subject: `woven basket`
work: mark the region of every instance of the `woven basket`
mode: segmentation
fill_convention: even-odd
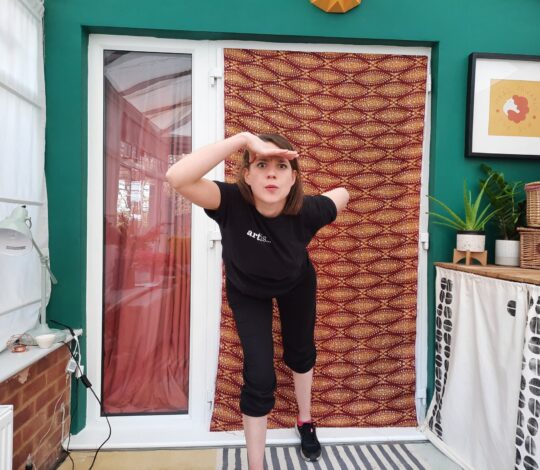
[[[524,186],[526,194],[526,219],[528,227],[540,227],[540,181],[529,183]]]
[[[540,269],[540,229],[528,228],[518,228],[520,235],[520,267],[525,268]]]

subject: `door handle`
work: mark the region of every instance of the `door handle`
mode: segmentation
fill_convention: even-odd
[[[216,242],[221,241],[222,239],[221,234],[219,230],[215,230],[213,231],[209,231],[208,234],[208,247],[211,249],[215,247]]]

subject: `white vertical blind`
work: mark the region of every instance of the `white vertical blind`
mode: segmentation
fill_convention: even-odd
[[[25,204],[32,219],[32,232],[37,244],[44,253],[48,254],[48,223],[44,163],[45,103],[43,54],[43,2],[39,0],[0,0],[0,100],[0,220],[8,216],[17,205]],[[38,254],[34,250],[28,254],[17,257],[0,255],[0,351],[4,349],[6,342],[12,334],[22,333],[32,327],[38,319],[40,292],[40,264]]]

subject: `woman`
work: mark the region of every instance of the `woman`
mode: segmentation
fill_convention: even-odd
[[[263,466],[268,413],[273,409],[276,383],[273,361],[272,316],[272,299],[276,298],[280,314],[285,364],[292,369],[298,412],[297,430],[301,439],[301,453],[304,459],[314,461],[320,457],[321,449],[311,417],[311,387],[316,354],[314,342],[316,276],[306,250],[308,243],[319,229],[331,222],[346,205],[350,196],[345,188],[337,188],[317,196],[304,196],[297,153],[285,138],[277,134],[254,135],[244,132],[194,151],[172,166],[167,173],[168,182],[184,197],[206,210],[207,215],[216,220],[221,229],[228,301],[232,310],[244,353],[243,384],[240,400],[250,470],[261,470]],[[236,184],[216,182],[203,178],[206,173],[228,157],[241,149],[245,149]]]

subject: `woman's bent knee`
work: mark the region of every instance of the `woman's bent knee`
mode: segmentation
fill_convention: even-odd
[[[316,351],[314,347],[311,351],[301,356],[296,354],[294,357],[289,357],[286,355],[284,355],[284,361],[287,366],[293,371],[297,373],[305,373],[309,371],[314,367],[316,360]]]
[[[274,382],[273,386],[268,389],[259,389],[244,385],[241,392],[240,401],[240,408],[242,412],[248,416],[255,417],[260,417],[270,413],[275,404],[274,392],[276,387]]]

